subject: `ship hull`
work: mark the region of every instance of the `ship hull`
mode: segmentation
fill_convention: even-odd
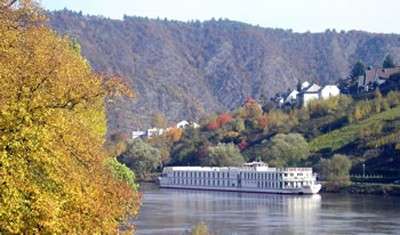
[[[213,187],[199,186],[177,185],[173,185],[159,184],[160,188],[179,189],[195,190],[216,191],[236,192],[255,193],[280,194],[288,194],[307,195],[318,194],[321,188],[321,184],[316,184],[309,187],[305,187],[289,189],[267,189],[251,188],[229,187]]]

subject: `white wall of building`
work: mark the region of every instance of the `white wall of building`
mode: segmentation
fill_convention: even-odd
[[[305,107],[313,100],[318,100],[320,97],[319,93],[306,93],[302,94],[303,98],[302,96],[303,107]]]
[[[324,86],[320,91],[320,95],[321,99],[330,99],[328,98],[336,96],[340,95],[340,89],[335,85],[326,85],[328,86]]]

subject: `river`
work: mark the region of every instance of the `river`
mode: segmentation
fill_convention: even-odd
[[[176,235],[185,234],[193,226],[201,222],[207,224],[210,232],[215,235],[236,234],[358,234],[400,234],[400,197],[389,197],[365,195],[353,195],[325,194],[309,196],[241,193],[185,190],[159,189],[156,185],[149,184],[141,186],[144,193],[143,203],[140,214],[135,222],[138,235]]]

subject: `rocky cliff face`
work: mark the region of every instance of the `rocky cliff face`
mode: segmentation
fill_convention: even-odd
[[[126,17],[122,20],[113,20],[100,17],[86,16],[68,11],[50,12],[50,25],[57,31],[77,39],[81,45],[83,55],[87,57],[94,69],[101,72],[116,73],[126,77],[139,96],[134,100],[116,100],[108,105],[109,126],[112,132],[119,131],[130,131],[137,128],[149,127],[149,117],[154,113],[162,111],[172,123],[181,119],[197,119],[203,115],[236,107],[249,97],[271,96],[278,92],[294,87],[298,81],[310,80],[323,84],[332,83],[346,76],[352,64],[359,59],[370,65],[380,65],[386,53],[391,53],[396,59],[400,52],[400,36],[357,32],[296,33],[284,30],[263,28],[226,20],[188,23],[132,17]]]

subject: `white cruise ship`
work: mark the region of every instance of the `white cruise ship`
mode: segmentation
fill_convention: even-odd
[[[312,173],[312,168],[271,168],[262,162],[247,163],[242,167],[165,167],[159,179],[160,187],[165,188],[211,190],[245,192],[269,193],[292,194],[316,194],[321,190],[321,185],[316,182],[316,175]]]

